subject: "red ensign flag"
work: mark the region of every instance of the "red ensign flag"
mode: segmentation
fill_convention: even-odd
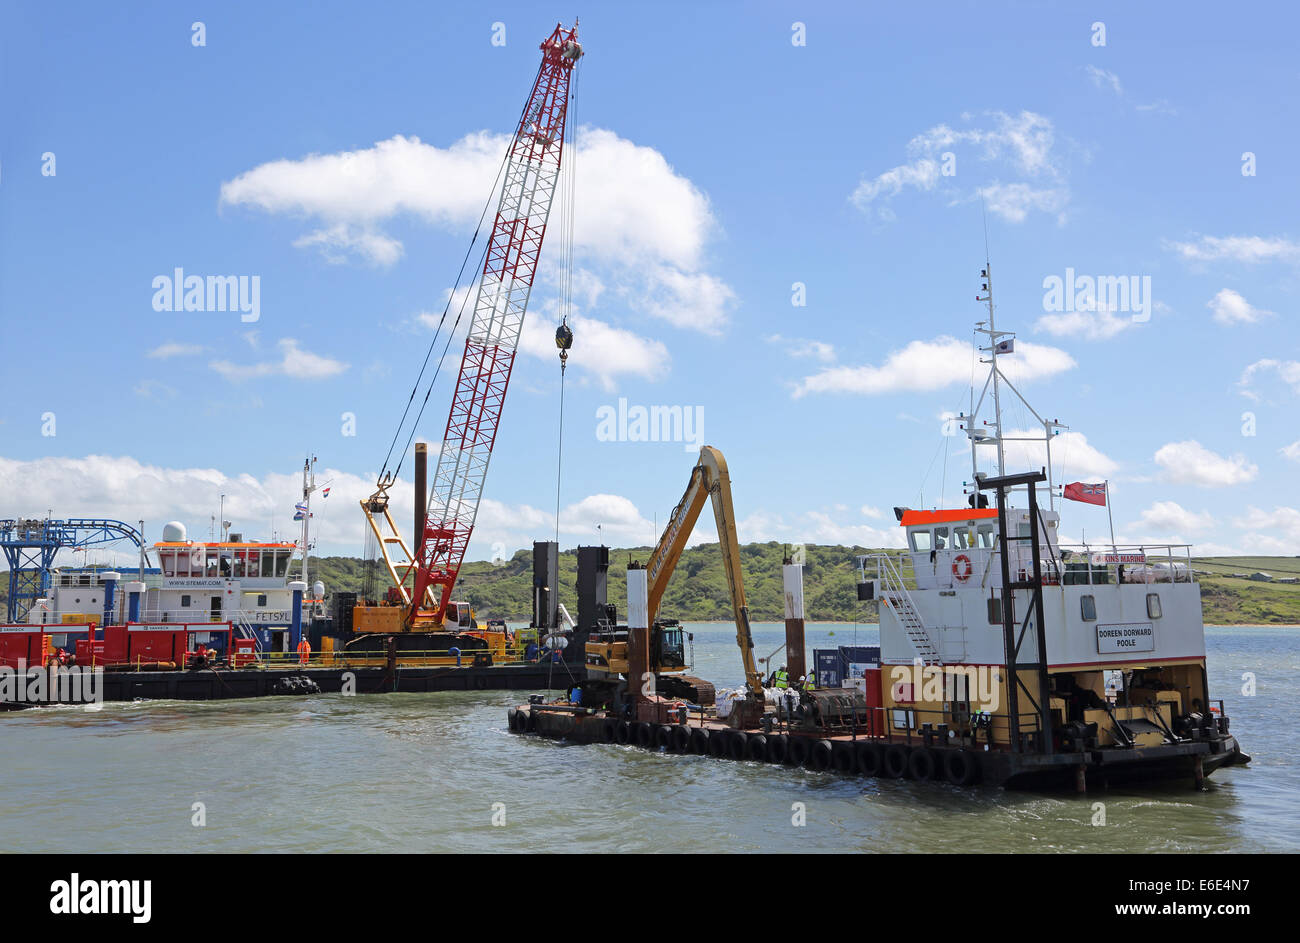
[[[1067,499],[1100,506],[1105,506],[1107,502],[1106,483],[1090,483],[1077,482],[1065,484],[1062,496]]]

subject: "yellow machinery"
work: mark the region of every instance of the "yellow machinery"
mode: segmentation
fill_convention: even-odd
[[[656,675],[656,692],[702,704],[712,704],[715,692],[711,683],[684,674],[686,667],[682,630],[677,620],[656,620],[658,609],[670,579],[707,499],[712,501],[746,679],[751,699],[762,705],[762,682],[755,663],[747,602],[745,597],[728,468],[720,450],[704,445],[685,490],[647,564],[648,615],[651,628],[646,657],[648,670]],[[611,627],[593,632],[586,646],[588,681],[584,689],[584,700],[608,701],[619,684],[619,675],[638,674],[629,665],[628,632]]]
[[[388,651],[387,635],[395,637],[398,660],[405,664],[456,664],[488,658],[494,662],[513,660],[517,647],[503,624],[480,625],[467,601],[452,601],[438,614],[433,589],[427,589],[421,605],[413,606],[409,580],[419,563],[390,512],[388,490],[395,480],[390,475],[380,479],[375,493],[359,502],[392,585],[382,605],[359,604],[353,610],[353,631],[361,637],[346,644],[346,654],[372,656]],[[415,445],[416,527],[423,527],[427,445],[419,442]]]

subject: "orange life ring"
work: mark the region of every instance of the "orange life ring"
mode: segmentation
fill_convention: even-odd
[[[965,582],[972,576],[973,569],[970,557],[963,553],[954,557],[952,564],[952,572],[954,577],[960,582]]]

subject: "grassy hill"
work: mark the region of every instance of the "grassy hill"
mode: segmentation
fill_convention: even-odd
[[[682,555],[661,606],[661,614],[689,621],[730,621],[732,614],[721,554],[716,543],[689,548]],[[806,548],[805,603],[808,613],[821,621],[876,621],[875,603],[857,604],[855,554],[866,550],[837,546]],[[468,600],[479,617],[526,621],[531,613],[532,551],[520,550],[510,560],[494,563],[480,561],[464,564],[456,597]],[[742,546],[741,555],[747,596],[753,621],[780,621],[783,617],[781,570],[785,546],[772,542]],[[311,563],[313,578],[323,579],[330,590],[355,591],[361,584],[364,562],[349,558],[327,557]],[[650,547],[611,549],[608,576],[608,599],[618,607],[620,617],[625,614],[627,564],[629,559],[646,562]],[[560,599],[576,617],[576,552],[566,550],[559,558]]]
[[[1300,557],[1219,557],[1194,559],[1202,590],[1205,620],[1208,624],[1300,624],[1300,584],[1258,582],[1232,574],[1268,573],[1277,578],[1300,577]],[[876,603],[857,603],[855,556],[868,551],[864,548],[838,546],[807,546],[804,579],[806,612],[809,620],[831,622],[876,622]],[[689,621],[731,621],[731,611],[718,544],[705,544],[685,550],[662,602],[661,615]],[[510,560],[494,563],[481,561],[464,564],[456,597],[470,601],[479,617],[526,621],[530,614],[532,550],[520,550]],[[781,573],[784,545],[773,542],[743,545],[741,552],[746,591],[753,621],[780,621],[783,615]],[[324,557],[311,560],[311,580],[323,579],[328,591],[362,591],[367,565],[360,557]],[[645,563],[651,549],[647,547],[610,550],[608,596],[624,617],[626,600],[626,569],[629,558]],[[576,617],[576,552],[563,552],[559,559],[561,600]],[[0,571],[0,606],[7,596],[7,574]],[[389,585],[385,577],[377,588],[380,593]]]

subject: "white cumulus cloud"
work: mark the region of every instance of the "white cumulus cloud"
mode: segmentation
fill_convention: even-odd
[[[294,379],[313,380],[324,379],[338,375],[349,368],[347,363],[301,349],[295,339],[287,338],[278,342],[282,357],[277,361],[263,361],[247,364],[239,364],[226,360],[213,361],[210,365],[212,369],[233,382],[265,377],[282,376]]]
[[[1193,439],[1165,444],[1154,455],[1155,462],[1163,468],[1165,480],[1179,484],[1189,484],[1204,487],[1223,487],[1241,484],[1254,480],[1258,474],[1258,467],[1241,455],[1225,457],[1206,448]]]
[[[1255,323],[1266,317],[1271,316],[1272,312],[1259,309],[1249,304],[1243,296],[1234,290],[1225,288],[1219,291],[1207,305],[1211,309],[1213,318],[1218,323],[1227,325]]]
[[[1237,236],[1218,237],[1202,235],[1199,239],[1187,242],[1167,242],[1166,245],[1187,261],[1198,262],[1220,261],[1224,260],[1251,264],[1274,261],[1293,263],[1300,262],[1300,243],[1283,237]]]
[[[1214,525],[1214,518],[1208,513],[1200,513],[1189,511],[1174,501],[1158,501],[1142,512],[1134,527],[1161,536],[1183,536],[1207,530]]]
[[[295,241],[297,247],[318,249],[331,263],[357,259],[387,267],[400,260],[405,247],[389,230],[399,220],[413,217],[434,226],[468,234],[492,188],[511,136],[483,131],[467,135],[444,148],[402,134],[353,151],[276,160],[261,164],[222,184],[220,203],[306,219],[313,228]],[[584,127],[578,131],[572,162],[576,194],[572,237],[576,265],[594,271],[632,311],[666,320],[673,325],[718,334],[736,301],[732,288],[705,268],[707,247],[718,228],[707,196],[653,148],[636,144],[608,130]],[[543,249],[542,266],[554,268],[555,260]],[[549,242],[558,241],[559,226],[552,227]]]
[[[796,398],[813,393],[852,393],[872,395],[888,393],[930,391],[970,382],[975,354],[970,343],[948,336],[941,336],[929,341],[916,340],[891,353],[879,365],[843,366],[828,367],[800,381],[793,390]],[[1027,382],[1055,375],[1077,366],[1071,355],[1057,348],[1017,340],[1014,354],[1000,359],[999,364],[1014,382]]]

